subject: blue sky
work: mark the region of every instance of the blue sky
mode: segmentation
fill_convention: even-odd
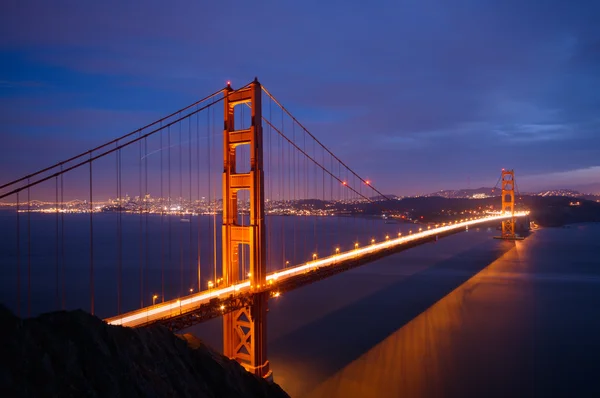
[[[447,189],[494,185],[502,167],[515,168],[522,191],[556,187],[600,186],[600,4],[596,1],[515,1],[511,0],[405,1],[274,1],[256,2],[142,1],[57,1],[4,1],[0,7],[0,182],[5,182],[123,134],[221,88],[227,80],[239,85],[257,77],[330,149],[386,193],[409,195]]]

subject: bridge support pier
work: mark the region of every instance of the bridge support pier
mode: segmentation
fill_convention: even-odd
[[[224,161],[223,184],[222,267],[224,283],[229,286],[239,283],[245,276],[240,268],[239,257],[245,246],[249,246],[249,274],[251,287],[258,290],[266,285],[266,271],[264,213],[264,187],[261,88],[260,83],[256,80],[245,88],[235,91],[228,85],[224,100]],[[224,355],[237,361],[249,371],[261,377],[268,378],[273,377],[267,358],[266,335],[266,325],[268,293],[258,293],[254,295],[252,305],[224,315],[223,319]],[[238,194],[239,190],[248,190],[250,194],[250,219],[248,225],[239,225]],[[251,126],[247,129],[235,130],[235,108],[239,105],[250,105],[251,113]],[[249,173],[239,173],[237,169],[236,156],[236,146],[249,145],[250,162]]]

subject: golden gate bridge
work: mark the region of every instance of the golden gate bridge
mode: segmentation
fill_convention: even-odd
[[[477,214],[404,232],[382,232],[374,222],[367,230],[357,231],[352,242],[333,242],[313,215],[312,229],[300,228],[296,220],[303,214],[363,216],[369,206],[393,215],[386,207],[393,201],[353,170],[318,139],[256,79],[238,89],[227,86],[198,101],[148,125],[78,155],[0,186],[0,200],[16,209],[7,262],[2,265],[4,274],[15,280],[15,311],[30,316],[35,286],[55,284],[54,291],[41,301],[43,310],[85,308],[114,325],[138,327],[160,322],[175,332],[215,317],[223,317],[224,354],[263,378],[272,376],[267,354],[266,326],[268,300],[285,292],[406,249],[484,224],[502,222],[502,239],[517,239],[514,220],[529,213],[515,210],[514,171],[502,170],[501,210],[495,213]],[[71,220],[66,210],[76,205],[86,219]],[[32,217],[33,209],[45,205],[54,206],[41,218]],[[39,271],[53,269],[53,278],[35,281]],[[67,295],[69,284],[77,284],[78,293]],[[38,233],[35,223],[44,224],[45,234]],[[136,303],[129,298],[134,291],[140,300]],[[105,309],[96,313],[98,298]],[[137,197],[132,204],[124,190]],[[84,192],[87,199],[75,199]],[[273,214],[282,215],[275,223]]]

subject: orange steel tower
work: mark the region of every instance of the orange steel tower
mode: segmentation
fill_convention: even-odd
[[[512,217],[502,222],[502,230],[501,239],[516,239],[515,228],[515,218],[514,214],[515,200],[515,189],[514,170],[504,170],[503,168],[501,177],[502,189],[502,212],[506,213],[508,212],[512,213]]]
[[[250,85],[234,92],[229,84],[226,89],[224,101],[224,153],[223,198],[222,253],[222,269],[224,283],[228,286],[240,282],[239,256],[241,245],[249,245],[249,265],[251,286],[258,288],[266,284],[265,238],[264,219],[264,188],[261,89],[260,84],[256,78]],[[268,293],[258,293],[253,296],[253,305],[223,315],[224,355],[236,360],[249,371],[261,377],[270,378],[271,374],[267,357],[266,334],[266,324]],[[237,201],[239,190],[250,190],[250,223],[245,226],[239,225]],[[235,130],[234,109],[237,105],[247,106],[251,107],[251,126],[247,129]],[[246,173],[237,173],[236,146],[249,145],[250,171]]]

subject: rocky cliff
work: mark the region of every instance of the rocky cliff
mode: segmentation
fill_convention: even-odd
[[[176,336],[164,327],[156,326],[140,329],[132,329],[108,325],[101,320],[82,311],[56,312],[25,320],[20,319],[0,305],[0,396],[11,397],[195,397],[289,397],[277,384],[270,383],[247,372],[237,363],[216,352],[191,335]]]

